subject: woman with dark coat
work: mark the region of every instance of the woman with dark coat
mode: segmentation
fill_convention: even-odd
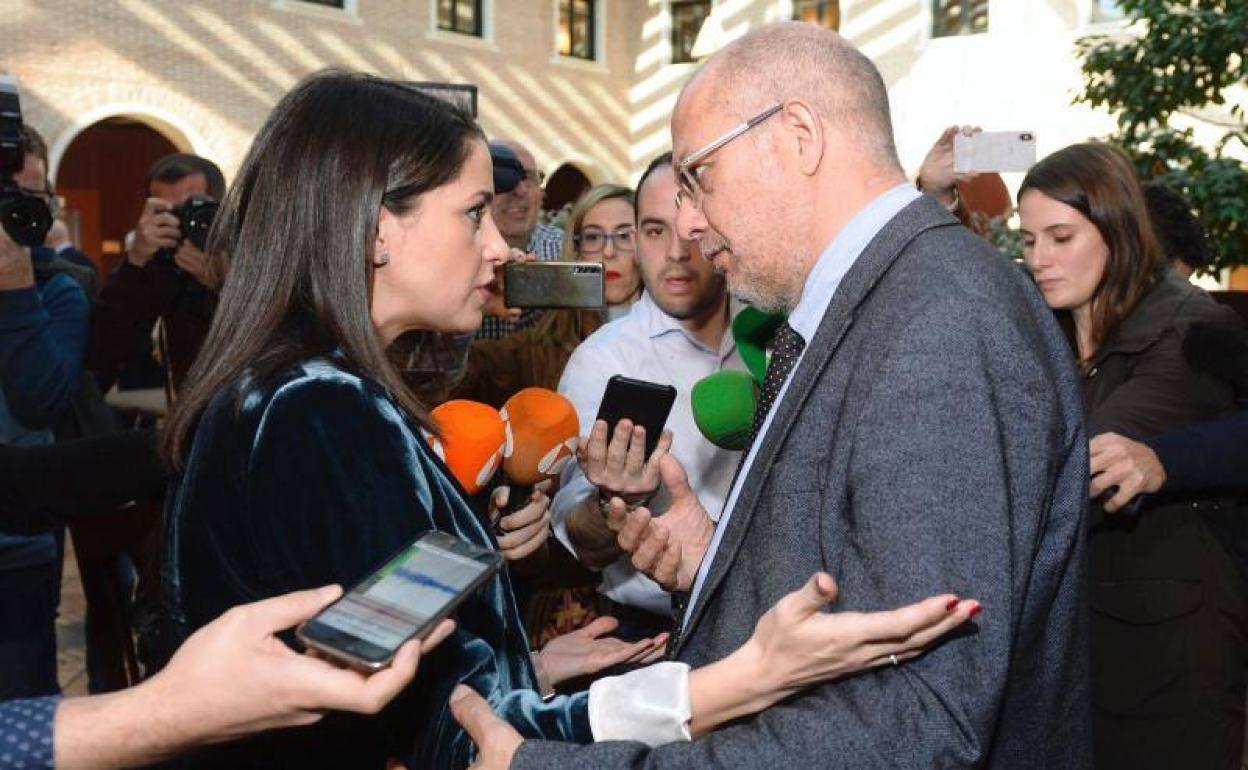
[[[1090,518],[1092,683],[1096,767],[1101,768],[1238,768],[1243,746],[1246,644],[1245,586],[1224,537],[1226,517],[1235,515],[1234,505],[1209,494],[1188,494],[1150,496],[1137,510],[1109,513],[1094,499]],[[1167,267],[1148,218],[1141,186],[1125,154],[1108,144],[1088,143],[1064,148],[1033,167],[1020,187],[1019,201],[1027,265],[1046,300],[1069,324],[1080,369],[1089,436],[1112,432],[1137,440],[1227,413],[1235,399],[1233,382],[1201,367],[1192,354],[1192,339],[1207,334],[1238,335],[1241,319]]]

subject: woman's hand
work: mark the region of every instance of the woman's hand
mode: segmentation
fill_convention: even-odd
[[[979,613],[983,608],[978,602],[944,594],[893,610],[866,613],[860,612],[823,613],[819,611],[837,597],[838,589],[835,580],[826,573],[817,573],[801,589],[785,596],[760,619],[747,645],[768,665],[772,685],[793,692],[811,684],[877,666],[911,659],[923,653],[930,644]]]
[[[917,656],[950,631],[977,615],[983,608],[978,602],[944,594],[890,611],[828,613],[819,611],[838,596],[836,583],[830,575],[818,572],[800,589],[785,596],[760,619],[751,638],[729,657],[691,673],[692,731],[695,736],[736,717],[757,712],[810,685],[881,665],[897,665]],[[739,692],[726,691],[724,683],[728,683]]]
[[[630,643],[605,635],[615,630],[620,625],[614,617],[599,617],[579,630],[554,638],[537,654],[540,680],[552,687],[578,677],[593,674],[613,666],[628,663],[647,664],[659,660],[665,652],[668,634],[664,633],[652,638]]]
[[[550,499],[546,493],[550,483],[542,482],[534,486],[527,504],[512,513],[504,515],[511,492],[509,487],[504,486],[497,488],[491,498],[489,510],[490,521],[497,523],[498,541],[500,550],[506,561],[515,562],[534,555],[545,545],[550,534]]]

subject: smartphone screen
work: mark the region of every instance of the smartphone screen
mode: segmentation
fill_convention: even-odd
[[[298,637],[309,645],[354,665],[376,669],[388,664],[399,647],[410,638],[423,636],[498,570],[501,562],[499,555],[440,532],[429,532],[422,536],[336,602],[299,628]]]
[[[597,417],[607,422],[609,440],[618,421],[625,418],[646,429],[646,459],[654,452],[676,397],[676,389],[672,386],[615,375],[608,381]]]

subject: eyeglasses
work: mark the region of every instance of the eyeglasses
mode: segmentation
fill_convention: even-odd
[[[678,188],[675,198],[677,208],[681,207],[686,200],[693,202],[695,206],[703,193],[699,180],[701,166],[696,165],[715,152],[782,110],[783,104],[777,103],[728,131],[700,149],[684,157],[676,166]]]
[[[542,186],[546,178],[545,172],[534,170],[525,169],[521,178],[521,182],[528,182],[538,187]]]
[[[601,252],[609,241],[616,252],[632,253],[635,249],[636,241],[636,229],[631,227],[611,233],[596,229],[586,229],[576,234],[573,239],[582,254],[595,254]]]

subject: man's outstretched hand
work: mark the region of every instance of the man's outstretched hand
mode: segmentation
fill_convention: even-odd
[[[666,591],[687,591],[691,586],[714,534],[714,524],[689,484],[687,474],[676,458],[667,454],[660,462],[659,468],[662,481],[671,494],[671,507],[663,514],[655,517],[645,506],[630,512],[622,499],[612,498],[607,525],[617,532],[617,541],[624,551],[631,554],[634,567],[650,577]]]

